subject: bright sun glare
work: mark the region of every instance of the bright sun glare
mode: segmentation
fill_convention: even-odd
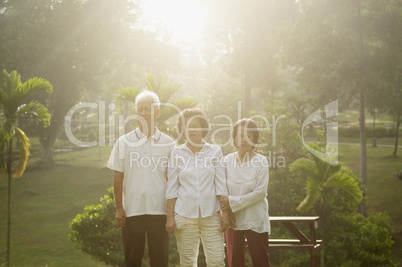
[[[143,10],[144,27],[153,30],[161,26],[171,34],[171,42],[175,44],[185,43],[192,44],[196,43],[200,39],[205,17],[203,15],[196,0],[143,0],[141,3]]]

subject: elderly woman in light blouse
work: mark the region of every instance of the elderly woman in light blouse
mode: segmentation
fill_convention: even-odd
[[[259,130],[256,122],[250,119],[242,119],[233,126],[232,136],[236,147],[238,151],[225,156],[224,161],[227,165],[226,169],[227,185],[229,196],[221,198],[221,205],[223,209],[229,210],[235,219],[235,225],[230,229],[226,231],[226,235],[228,262],[230,267],[245,267],[245,238],[246,238],[253,266],[270,266],[268,250],[268,234],[270,231],[270,225],[268,211],[267,191],[268,187],[269,175],[268,161],[264,156],[255,152],[255,145],[258,144],[259,134]]]
[[[220,198],[227,195],[225,169],[221,164],[222,152],[220,147],[208,143],[203,140],[209,129],[209,122],[202,109],[186,109],[179,116],[177,125],[180,134],[184,132],[186,142],[173,150],[170,156],[167,177],[167,215],[166,230],[170,233],[175,232],[180,259],[180,266],[197,266],[198,251],[201,237],[206,261],[208,266],[224,266],[224,237],[223,233],[229,226],[228,212],[221,218],[220,211]]]

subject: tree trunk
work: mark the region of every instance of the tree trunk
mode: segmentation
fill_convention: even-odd
[[[52,152],[52,149],[55,142],[57,138],[58,134],[53,134],[47,137],[45,133],[40,133],[39,135],[41,151],[41,157],[42,165],[49,167],[53,165],[54,163]]]
[[[251,86],[250,75],[247,71],[245,74],[244,83],[244,105],[246,114],[243,114],[243,116],[247,116],[248,113],[250,109],[251,105]]]
[[[363,70],[364,70],[363,61],[363,53],[364,47],[362,27],[361,8],[361,0],[357,0],[357,14],[359,18],[358,33],[359,39],[360,53],[361,53],[359,66],[358,87],[360,100],[359,98],[360,105],[359,109],[360,121],[359,120],[360,126],[360,178],[362,182],[363,192],[363,200],[360,206],[360,213],[364,216],[366,216],[366,207],[365,200],[366,196],[367,180],[367,155],[366,140],[365,117],[365,91],[363,83],[363,79],[364,75]]]
[[[395,139],[395,143],[394,150],[392,154],[392,157],[395,158],[397,157],[398,144],[399,140],[398,142],[399,136],[399,129],[402,122],[401,118],[402,114],[398,114],[400,115],[398,116],[396,122]]]
[[[372,143],[372,147],[377,147],[375,132],[376,128],[375,122],[376,116],[376,111],[374,108],[373,115],[373,132]]]
[[[360,178],[362,182],[363,192],[363,200],[361,205],[360,206],[360,213],[364,216],[366,216],[366,207],[365,202],[367,183],[367,159],[366,142],[365,119],[365,92],[361,85],[360,92],[360,111],[359,109],[360,115]]]
[[[12,171],[12,140],[10,140],[9,142],[8,140],[7,155],[7,160],[6,164],[8,177],[8,185],[7,212],[7,242],[6,246],[7,250],[6,251],[6,266],[9,267],[10,265],[10,261],[11,241],[11,191]]]
[[[38,125],[38,129],[39,137],[41,152],[41,161],[43,166],[49,167],[53,166],[54,162],[52,152],[53,146],[62,128],[64,121],[64,115],[60,115],[55,114],[52,118],[50,126],[44,129],[41,125]]]
[[[53,165],[54,163],[52,152],[52,145],[48,144],[50,143],[46,141],[43,141],[43,143],[41,143],[41,157],[42,165],[49,167]]]

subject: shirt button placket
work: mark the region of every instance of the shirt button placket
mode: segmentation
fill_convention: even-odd
[[[200,178],[199,173],[198,160],[198,156],[194,154],[194,166],[196,174],[197,180],[198,186],[197,184],[198,192],[198,202],[199,212],[199,216],[202,215],[201,200],[201,195]]]

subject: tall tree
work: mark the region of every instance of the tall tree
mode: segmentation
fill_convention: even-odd
[[[133,70],[137,65],[159,70],[176,63],[176,51],[156,40],[152,33],[143,33],[136,25],[139,10],[134,1],[118,0],[109,1],[105,0],[98,1],[94,0],[59,1],[47,0],[28,0],[23,2],[19,1],[0,1],[3,7],[0,12],[0,38],[1,42],[0,53],[0,67],[19,69],[23,77],[32,75],[45,76],[51,81],[54,87],[54,94],[50,97],[39,94],[35,96],[48,106],[53,118],[53,123],[47,129],[37,128],[40,140],[42,161],[45,165],[51,165],[53,161],[51,152],[54,143],[62,127],[66,113],[80,98],[82,91],[98,91],[92,94],[98,96],[103,83],[106,77],[115,76],[114,80],[122,80],[123,73],[133,76]]]
[[[402,26],[402,2],[397,0],[387,0],[380,3],[378,1],[368,0],[369,10],[369,14],[372,19],[368,23],[368,28],[372,34],[373,42],[375,45],[376,61],[378,68],[377,77],[374,90],[369,91],[368,98],[372,100],[371,103],[382,111],[387,112],[395,120],[395,137],[394,150],[391,156],[397,157],[399,130],[402,120],[402,33],[400,29]]]
[[[371,34],[366,27],[372,18],[367,11],[368,10],[367,1],[359,1],[335,0],[329,1],[303,0],[298,2],[300,9],[300,15],[288,44],[284,50],[283,56],[287,58],[287,64],[297,66],[298,80],[306,90],[306,94],[313,97],[318,106],[326,104],[336,99],[343,99],[357,96],[359,100],[360,148],[360,176],[364,189],[367,185],[367,172],[366,133],[365,129],[366,91],[370,84],[374,83],[376,75],[372,75],[376,70],[372,50],[375,45],[372,41]],[[365,214],[365,204],[363,203],[360,208],[360,213]]]
[[[20,75],[15,71],[9,73],[4,69],[4,84],[0,91],[1,124],[0,133],[0,172],[8,175],[8,191],[7,214],[7,241],[6,266],[10,266],[11,232],[11,177],[19,178],[24,172],[28,159],[30,147],[30,143],[28,138],[24,132],[17,126],[19,118],[23,116],[32,115],[36,118],[36,122],[41,123],[43,127],[47,127],[50,122],[50,114],[46,107],[36,101],[32,101],[27,104],[23,104],[28,95],[39,90],[43,90],[48,93],[52,93],[52,86],[47,80],[40,78],[32,78],[24,83],[21,82]],[[17,164],[14,169],[13,162],[13,138],[16,137],[18,141],[19,155]]]
[[[268,1],[262,0],[253,0],[248,2],[242,1],[212,1],[209,8],[214,11],[211,19],[215,28],[214,32],[218,32],[221,37],[219,42],[225,44],[221,51],[224,51],[228,61],[230,62],[226,69],[232,76],[241,78],[243,85],[243,101],[246,111],[250,109],[252,104],[252,89],[261,89],[262,95],[265,99],[275,94],[280,87],[280,82],[278,70],[279,66],[277,55],[280,45],[277,40],[277,31],[282,24],[294,18],[295,10],[296,6],[293,1],[287,0],[272,0]]]

